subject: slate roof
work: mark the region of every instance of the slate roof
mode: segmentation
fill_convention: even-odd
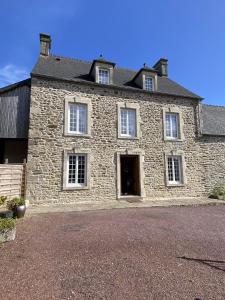
[[[93,82],[93,80],[89,74],[91,68],[92,62],[90,62],[73,59],[50,55],[51,56],[40,56],[31,74],[33,75],[46,76],[52,78],[68,80],[78,82]],[[202,98],[188,90],[183,87],[175,82],[166,77],[162,77],[158,76],[158,87],[157,92],[164,94],[202,99]],[[132,80],[135,76],[138,71],[131,70],[123,68],[116,67],[114,68],[114,72],[113,85],[116,86],[146,92],[137,87]]]
[[[223,106],[203,105],[202,106],[202,115],[203,129],[202,133],[205,135],[225,136],[225,107]]]
[[[4,87],[0,88],[0,94],[6,92],[7,92],[21,86],[27,85],[28,86],[32,85],[31,84],[31,79],[29,78],[15,83],[13,84],[8,85]]]

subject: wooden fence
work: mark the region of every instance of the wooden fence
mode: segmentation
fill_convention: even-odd
[[[25,176],[26,164],[0,164],[0,196],[7,196],[8,200],[14,197],[25,197]]]

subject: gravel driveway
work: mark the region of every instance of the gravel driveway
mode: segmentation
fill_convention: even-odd
[[[0,299],[20,300],[51,299],[113,299],[117,300],[150,299],[225,299],[225,206],[206,207],[184,207],[129,209],[83,212],[41,214],[17,221],[17,237],[15,241],[0,245]]]

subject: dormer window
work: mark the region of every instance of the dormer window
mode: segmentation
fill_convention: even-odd
[[[144,89],[148,91],[153,91],[154,87],[154,80],[153,78],[149,76],[145,76],[144,85]]]
[[[98,82],[102,84],[109,84],[109,70],[105,69],[101,69],[100,67],[98,77]]]
[[[115,63],[105,60],[101,55],[100,58],[93,61],[89,74],[93,81],[97,83],[102,84],[108,85],[113,84],[113,72],[115,65]]]

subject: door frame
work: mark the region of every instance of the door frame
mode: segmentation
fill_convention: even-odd
[[[143,165],[144,159],[144,152],[141,150],[131,150],[125,149],[127,150],[119,151],[116,153],[117,169],[116,175],[117,175],[116,181],[117,195],[117,199],[121,199],[129,197],[133,197],[131,196],[123,195],[121,193],[121,154],[122,156],[127,155],[134,155],[138,156],[139,166],[139,179],[140,191],[140,195],[136,195],[132,196],[136,198],[138,197],[141,198],[145,197],[144,180],[144,169]]]

